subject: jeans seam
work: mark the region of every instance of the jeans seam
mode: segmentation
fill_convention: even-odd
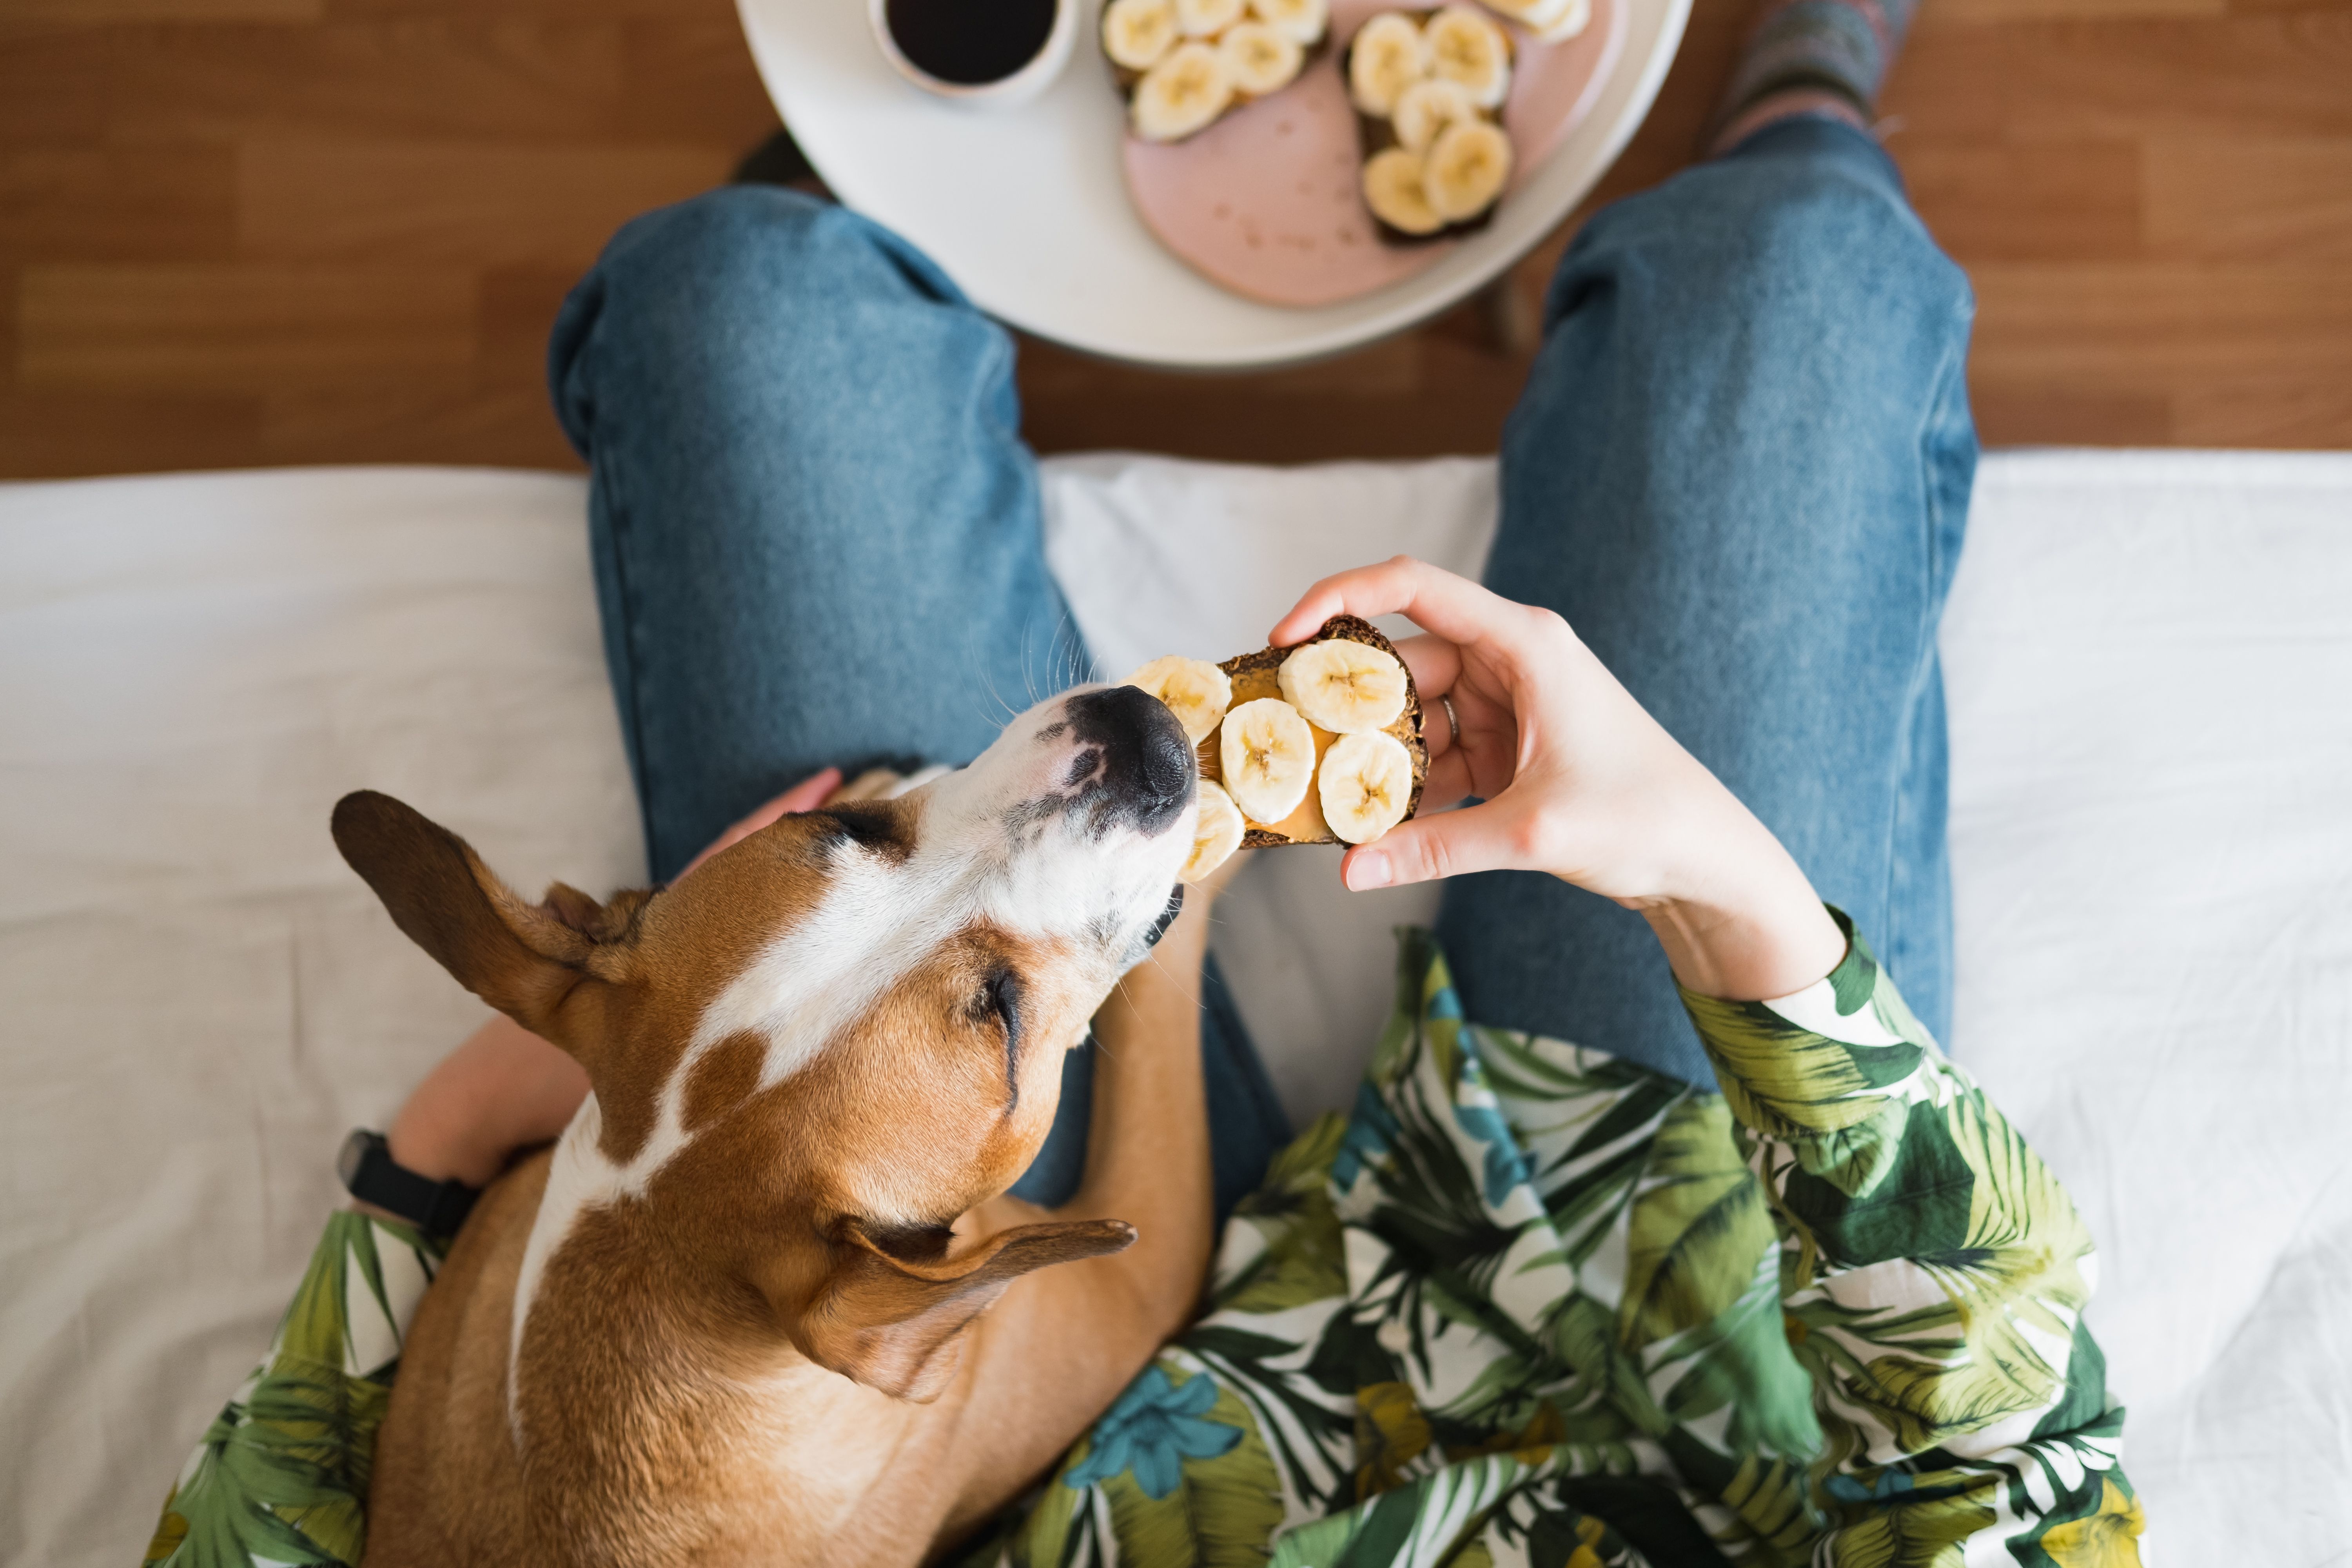
[[[594,485],[604,500],[617,612],[623,620],[617,643],[625,664],[625,695],[616,691],[616,699],[628,705],[624,730],[635,774],[642,838],[646,847],[647,877],[658,877],[649,752],[644,734],[643,651],[639,645],[640,620],[625,547],[627,530],[614,459],[608,447],[594,458]]]
[[[1940,576],[1943,500],[1931,448],[1957,367],[1965,365],[1965,346],[1948,342],[1940,358],[1915,443],[1923,502],[1921,516],[1924,528],[1918,624],[1915,632],[1913,670],[1895,750],[1895,784],[1886,846],[1885,897],[1889,930],[1884,933],[1888,954],[1907,954],[1909,933],[1898,928],[1903,904],[1898,895],[1904,873],[1898,850],[1905,837],[1904,828],[1917,807],[1911,778],[1911,765],[1917,741],[1916,731],[1927,678],[1936,662],[1936,634],[1941,613],[1936,585]]]
[[[1907,931],[1899,928],[1903,910],[1903,856],[1899,855],[1916,801],[1912,795],[1912,755],[1920,738],[1915,732],[1936,645],[1936,560],[1943,521],[1943,495],[1936,483],[1936,466],[1931,449],[1952,369],[1952,347],[1945,344],[1914,442],[1919,470],[1919,527],[1925,530],[1919,557],[1919,620],[1912,632],[1912,671],[1894,749],[1894,810],[1886,817],[1886,948],[1891,955],[1910,952]]]

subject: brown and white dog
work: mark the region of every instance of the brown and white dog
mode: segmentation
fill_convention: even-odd
[[[578,1058],[593,1091],[557,1145],[511,1170],[480,1201],[414,1322],[375,1460],[368,1564],[915,1563],[951,1543],[1034,1481],[1192,1309],[1210,1247],[1209,1177],[1197,1044],[1198,914],[1178,921],[1160,964],[1138,964],[1167,926],[1195,811],[1194,755],[1165,707],[1130,688],[1071,692],[1018,718],[979,761],[907,795],[782,817],[666,889],[596,900],[560,884],[534,906],[502,885],[461,840],[385,795],[352,795],[336,808],[336,842],[407,933],[475,994]],[[1087,1176],[1075,1201],[1051,1215],[1001,1194],[1034,1157],[1055,1116],[1063,1057],[1099,1009],[1103,1047]]]

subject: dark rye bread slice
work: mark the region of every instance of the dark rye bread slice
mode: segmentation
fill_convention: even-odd
[[[1264,698],[1281,698],[1276,670],[1293,651],[1318,642],[1343,639],[1369,645],[1396,656],[1396,647],[1371,623],[1348,614],[1332,617],[1310,638],[1292,648],[1268,648],[1232,658],[1219,665],[1233,683],[1232,706]],[[1261,824],[1246,817],[1243,848],[1341,842],[1329,827],[1321,812],[1318,788],[1311,783],[1300,806],[1279,824]],[[1424,735],[1423,704],[1408,667],[1406,709],[1386,731],[1404,744],[1412,760],[1413,788],[1405,816],[1409,821],[1418,811],[1430,763]],[[1200,777],[1222,784],[1222,726],[1199,745]],[[1339,737],[1310,723],[1319,769],[1323,754]]]

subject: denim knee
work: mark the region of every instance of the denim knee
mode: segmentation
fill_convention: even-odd
[[[961,295],[936,266],[886,229],[834,204],[780,187],[735,184],[634,218],[615,234],[593,268],[564,301],[551,338],[548,372],[558,415],[576,449],[589,457],[595,420],[592,356],[614,355],[635,374],[651,374],[701,399],[724,400],[727,389],[755,382],[772,389],[778,364],[855,359],[848,337],[860,330],[861,306],[879,300],[908,300],[961,309]]]
[[[1873,140],[1850,127],[1823,120],[1796,120],[1766,130],[1730,155],[1693,166],[1657,188],[1618,203],[1598,214],[1563,259],[1548,312],[1556,321],[1603,286],[1619,294],[1617,331],[1654,333],[1685,345],[1703,338],[1752,343],[1767,338],[1813,358],[1823,353],[1913,353],[1916,333],[1950,334],[1972,319],[1973,300],[1965,274],[1941,252],[1908,205],[1898,173]]]
[[[1800,119],[1769,128],[1710,167],[1710,190],[1728,231],[1726,278],[1717,292],[1775,323],[1757,334],[1778,361],[1806,366],[1790,376],[1811,420],[1832,429],[1881,428],[1889,403],[1903,412],[1905,451],[1916,454],[1926,507],[1932,605],[1938,609],[1960,542],[1978,448],[1966,390],[1966,354],[1975,300],[1966,273],[1940,250],[1908,202],[1897,170],[1875,142],[1849,125],[1820,119]]]
[[[1866,279],[1940,323],[1972,316],[1973,297],[1964,272],[1942,253],[1909,203],[1898,170],[1876,142],[1850,126],[1822,119],[1801,119],[1767,129],[1717,164],[1715,195],[1731,195],[1726,216],[1748,219],[1759,238],[1748,265],[1771,276],[1809,276],[1817,286],[1804,290],[1807,298],[1828,300],[1833,291],[1820,285],[1832,276],[1848,283]]]

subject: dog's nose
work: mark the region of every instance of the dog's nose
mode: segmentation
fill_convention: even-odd
[[[1149,833],[1161,827],[1192,799],[1196,773],[1195,754],[1179,722],[1165,704],[1137,688],[1119,685],[1071,698],[1067,711],[1076,736],[1083,744],[1099,749],[1101,786]]]

